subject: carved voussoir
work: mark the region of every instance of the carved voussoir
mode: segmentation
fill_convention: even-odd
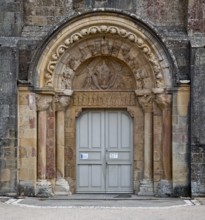
[[[136,33],[124,28],[117,26],[97,25],[84,28],[76,32],[68,33],[67,37],[64,41],[60,41],[59,43],[51,53],[52,54],[48,60],[46,71],[44,78],[44,86],[48,86],[53,87],[54,83],[54,74],[55,68],[57,64],[60,60],[62,56],[71,45],[84,38],[89,35],[93,36],[97,34],[101,34],[118,35],[122,40],[127,39],[128,44],[132,44],[130,48],[133,46],[139,48],[142,53],[144,54],[148,61],[151,65],[155,76],[156,82],[156,87],[161,87],[164,83],[163,76],[161,72],[161,68],[159,62],[159,61],[153,52],[149,45],[141,36]],[[86,47],[87,54],[84,53],[86,52],[81,50],[83,49],[78,45],[82,54],[81,58],[77,61],[75,67],[70,68],[75,71],[80,64],[89,54],[93,56],[100,51],[102,54],[101,48],[106,48],[106,46],[100,45],[102,43],[98,42],[99,43],[93,43],[90,47]],[[62,86],[70,90],[72,78],[73,73],[64,73],[63,77],[61,81]],[[113,43],[111,52],[113,56],[119,57],[118,56],[121,52],[122,54],[124,49],[121,44],[115,44]],[[135,55],[133,58],[129,57],[125,57],[126,62],[133,63]],[[138,85],[139,89],[143,88],[143,76],[142,80],[138,80]],[[125,55],[121,54],[124,56],[129,53],[128,52],[126,47]],[[109,45],[105,54],[109,53]],[[142,75],[144,70],[141,70]]]
[[[51,104],[53,99],[52,96],[48,95],[36,95],[36,99],[37,111],[45,111],[49,109],[47,108],[49,108]]]

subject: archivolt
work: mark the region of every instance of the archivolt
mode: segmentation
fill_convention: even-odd
[[[88,38],[92,38],[94,39],[98,36],[102,35],[108,37],[119,37],[123,39],[129,43],[133,47],[137,47],[146,58],[148,64],[149,63],[152,68],[155,87],[160,88],[171,87],[171,69],[165,53],[160,45],[154,38],[151,34],[144,30],[133,22],[128,19],[124,17],[113,16],[112,12],[112,16],[108,13],[102,13],[102,12],[98,15],[93,15],[82,17],[78,20],[68,25],[57,34],[49,43],[47,47],[42,54],[37,66],[38,78],[38,87],[43,88],[51,88],[55,89],[54,74],[55,76],[55,69],[57,65],[60,61],[62,57],[73,45],[77,45],[84,40]]]

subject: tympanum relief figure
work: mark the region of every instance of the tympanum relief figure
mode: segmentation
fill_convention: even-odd
[[[66,66],[66,67],[62,74],[60,81],[60,86],[58,86],[62,89],[71,89],[72,85],[72,81],[74,74],[74,72],[70,67]]]
[[[81,90],[99,90],[103,91],[112,90],[131,90],[135,88],[136,86],[134,77],[132,73],[128,67],[124,64],[118,62],[113,58],[103,58],[97,57],[99,58],[95,58],[88,62],[83,65],[76,72],[76,73],[73,84],[74,89]]]
[[[105,90],[109,88],[112,88],[116,80],[117,75],[116,73],[111,71],[109,67],[106,65],[105,61],[102,61],[102,63],[100,63],[95,67],[97,68],[91,69],[93,68],[88,68],[88,75],[85,80],[85,84],[84,88],[89,88],[88,85],[91,86],[91,87],[93,86],[89,85],[93,83],[97,89],[101,89]]]

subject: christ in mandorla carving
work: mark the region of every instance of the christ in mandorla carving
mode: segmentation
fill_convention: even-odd
[[[93,82],[98,89],[107,89],[112,87],[115,82],[117,74],[111,72],[109,68],[106,64],[104,60],[103,62],[98,65],[97,66],[94,70],[93,75],[92,73],[92,78]]]
[[[77,90],[99,90],[103,91],[112,90],[127,90],[134,89],[136,86],[134,76],[128,68],[127,66],[122,63],[118,62],[113,58],[112,57],[106,58],[98,57],[91,60],[80,67],[77,71],[75,75],[73,84],[73,88]]]

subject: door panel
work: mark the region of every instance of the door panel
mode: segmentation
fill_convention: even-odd
[[[90,137],[91,143],[91,147],[94,148],[101,148],[102,139],[101,134],[102,136],[102,132],[103,126],[101,126],[102,122],[101,121],[101,113],[97,112],[99,113],[93,112],[95,113],[91,114],[91,122],[90,127],[91,125],[90,131],[91,139]]]
[[[133,162],[132,153],[133,144],[132,139],[132,119],[123,111],[113,111],[104,110],[97,111],[85,111],[77,121],[77,141],[76,139],[77,147],[77,192],[91,193],[104,192],[110,193],[113,192],[133,192],[132,181],[132,160]]]
[[[80,138],[76,139],[80,142],[79,143],[80,148],[87,148],[89,145],[88,141],[89,137],[88,122],[88,115],[85,115],[84,118],[83,116],[79,122],[78,131],[79,135],[77,136]]]
[[[113,130],[109,131],[109,135],[113,138],[112,145],[108,144],[106,147],[106,167],[107,165],[106,174],[107,179],[106,184],[106,192],[132,192],[132,147],[132,120],[127,114],[122,111],[118,111],[110,113],[108,110],[106,114],[107,124],[106,122],[106,130],[109,130],[107,127],[111,127],[112,122],[115,126],[112,127],[112,129],[115,129],[115,137],[112,137]],[[116,148],[110,147],[114,145]],[[114,188],[114,184],[118,184]]]
[[[127,119],[127,114],[126,116],[123,112],[121,115],[121,124],[120,128],[121,128],[120,134],[121,140],[121,147],[124,148],[128,148],[128,149],[132,148],[132,146],[130,134],[132,134],[132,130],[130,122],[131,121]]]
[[[114,112],[107,112],[106,117],[106,128],[107,134],[106,132],[107,138],[107,146],[105,147],[112,148],[117,148],[118,144],[118,121],[117,119],[118,115]]]

